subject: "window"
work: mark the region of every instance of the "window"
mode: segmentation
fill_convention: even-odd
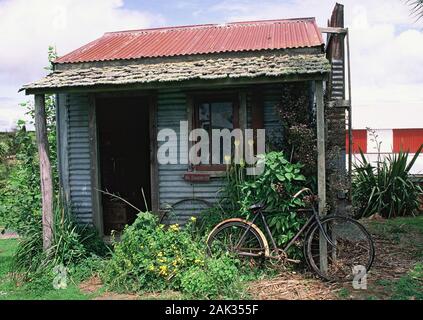
[[[231,130],[239,127],[238,122],[238,101],[237,96],[218,96],[204,97],[195,99],[194,108],[194,128],[201,128],[207,131],[209,136],[209,154],[211,155],[212,151],[212,129],[227,129]],[[195,166],[195,170],[209,170],[213,171],[220,170],[225,170],[226,166],[224,160],[223,150],[221,147],[219,158],[220,165],[216,164],[211,164],[211,156],[210,158],[210,164],[202,164]]]

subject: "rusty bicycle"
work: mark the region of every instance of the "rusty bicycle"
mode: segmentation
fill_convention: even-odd
[[[254,218],[250,221],[239,218],[233,218],[225,220],[216,225],[207,238],[207,246],[208,254],[214,256],[229,252],[241,258],[256,259],[271,259],[274,263],[281,264],[300,261],[288,258],[286,251],[299,239],[301,235],[305,234],[303,246],[304,257],[310,269],[323,279],[330,281],[351,281],[357,273],[357,270],[368,272],[372,265],[375,253],[374,244],[371,236],[364,226],[354,219],[345,216],[329,215],[321,218],[317,210],[318,198],[309,188],[304,188],[294,195],[295,199],[303,194],[303,201],[309,204],[309,208],[305,209],[312,214],[301,228],[283,248],[278,248],[266,219],[265,204],[254,204],[249,208]],[[262,231],[255,222],[260,219],[271,242],[271,248],[263,231]]]

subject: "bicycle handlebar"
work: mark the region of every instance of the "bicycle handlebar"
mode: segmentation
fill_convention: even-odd
[[[313,195],[313,191],[312,193],[311,189],[307,188],[304,188],[302,189],[296,193],[293,197],[294,199],[298,197],[300,195],[305,192],[308,192]]]

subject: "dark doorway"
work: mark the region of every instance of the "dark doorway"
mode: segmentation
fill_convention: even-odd
[[[148,99],[137,97],[121,97],[117,98],[101,98],[96,101],[96,108],[99,143],[100,171],[101,189],[120,196],[141,210],[146,210],[145,202],[151,208],[150,163],[149,111]],[[136,219],[137,210],[117,199],[102,193],[103,222],[105,235],[109,235],[112,230],[121,231],[126,224],[130,224]],[[142,194],[143,189],[145,196],[145,201]]]

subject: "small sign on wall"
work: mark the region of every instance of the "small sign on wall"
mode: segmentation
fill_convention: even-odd
[[[210,176],[209,174],[201,173],[190,172],[184,174],[184,179],[185,181],[196,182],[206,182],[210,181]]]

